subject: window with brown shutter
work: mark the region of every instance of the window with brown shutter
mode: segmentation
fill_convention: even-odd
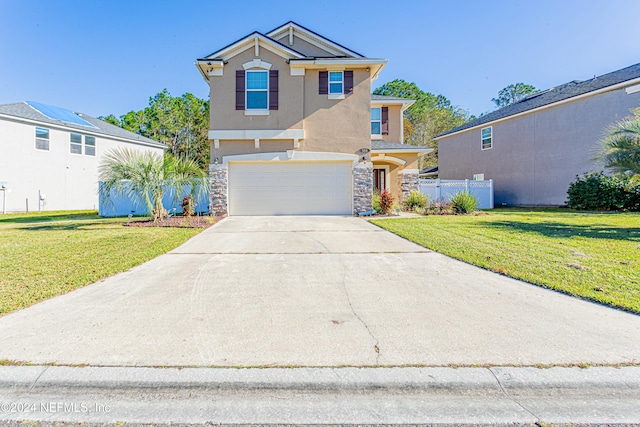
[[[328,94],[328,71],[320,71],[319,74],[319,93],[320,95],[324,95]]]
[[[236,110],[245,110],[245,70],[236,70]]]
[[[278,70],[269,70],[269,110],[278,110]]]
[[[382,107],[381,120],[381,124],[382,134],[384,135],[388,135],[389,133],[389,118],[388,107]]]
[[[346,70],[348,71],[344,71],[344,94],[352,94],[353,92],[353,71],[351,70]]]

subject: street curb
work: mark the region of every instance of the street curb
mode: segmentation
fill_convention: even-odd
[[[90,389],[134,391],[144,389],[192,389],[229,391],[238,390],[357,391],[416,391],[455,394],[480,392],[485,393],[530,390],[584,390],[590,392],[597,390],[614,390],[618,392],[640,392],[640,367],[611,367],[573,368],[559,367],[543,369],[527,367],[463,368],[268,368],[258,369],[200,368],[92,367],[34,366],[0,366],[0,389],[27,390],[34,392],[44,392],[56,390]]]

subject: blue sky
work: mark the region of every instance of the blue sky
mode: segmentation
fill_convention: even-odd
[[[373,86],[398,78],[416,82],[423,90],[445,95],[454,103],[477,115],[494,109],[491,100],[506,85],[521,81],[544,89],[573,80],[586,79],[640,62],[640,0],[579,1],[547,0],[525,1],[399,1],[299,0],[295,1],[211,0],[207,1],[77,0],[0,0],[0,103],[34,100],[94,115],[121,114],[146,107],[150,96],[166,87],[174,96],[189,92],[201,97],[208,97],[207,87],[193,64],[195,60],[255,30],[265,32],[292,20],[367,56],[388,58],[389,63]]]

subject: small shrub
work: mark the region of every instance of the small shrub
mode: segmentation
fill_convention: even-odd
[[[600,172],[588,173],[581,176],[576,176],[576,181],[571,183],[567,192],[568,196],[567,204],[570,208],[582,210],[629,210],[636,211],[640,210],[640,185],[635,178],[624,175],[616,176],[607,176]]]
[[[393,204],[394,204],[394,199],[391,194],[390,192],[385,189],[380,195],[380,206],[381,212],[385,214],[389,214],[391,212]]]
[[[440,199],[440,200],[434,203],[429,207],[427,212],[431,214],[444,215],[452,215],[456,213],[452,204],[443,198]]]
[[[188,195],[183,198],[182,202],[183,216],[188,217],[193,215],[195,211],[195,204],[192,197]]]
[[[410,193],[404,201],[404,205],[407,210],[414,211],[418,208],[425,208],[427,204],[428,200],[428,196],[418,191],[415,190],[410,192]]]
[[[372,207],[376,212],[378,214],[382,213],[382,210],[380,206],[381,194],[376,191],[373,196],[372,203]]]
[[[413,210],[414,212],[415,213],[421,215],[425,215],[429,212],[428,211],[426,208],[422,207],[417,207]]]
[[[396,202],[394,202],[391,207],[390,212],[390,213],[395,214],[399,214],[402,210],[400,204]]]
[[[451,197],[451,203],[456,213],[463,214],[467,214],[471,213],[475,211],[478,203],[477,198],[467,191],[459,191]]]

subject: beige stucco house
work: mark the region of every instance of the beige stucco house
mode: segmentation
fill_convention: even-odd
[[[389,189],[396,198],[417,187],[418,155],[432,150],[403,144],[402,112],[412,104],[411,100],[371,95],[371,86],[388,60],[366,57],[297,24],[289,22],[265,34],[255,32],[197,61],[197,67],[210,88],[211,110],[209,138],[211,142],[211,211],[216,214],[255,215],[351,214],[370,210],[373,190]]]

